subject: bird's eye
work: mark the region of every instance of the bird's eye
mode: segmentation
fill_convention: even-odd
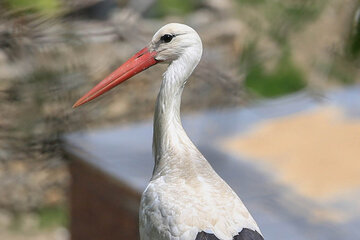
[[[173,38],[175,36],[170,34],[169,34],[165,34],[159,39],[162,41],[166,43],[170,42]]]

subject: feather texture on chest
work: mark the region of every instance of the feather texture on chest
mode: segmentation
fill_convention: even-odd
[[[255,222],[239,198],[223,180],[219,176],[208,178],[199,174],[198,176],[185,179],[177,179],[171,176],[162,176],[152,180],[142,196],[140,211],[140,233],[149,236],[149,233],[155,234],[153,238],[143,238],[146,239],[171,239],[194,240],[199,232],[203,231],[215,234],[219,239],[230,240],[244,228],[248,228],[260,232]]]

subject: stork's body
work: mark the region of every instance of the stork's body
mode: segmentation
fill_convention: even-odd
[[[257,225],[239,198],[234,192],[216,173],[207,161],[191,141],[183,129],[180,118],[180,111],[181,95],[186,81],[200,60],[202,53],[202,45],[198,34],[190,27],[180,24],[168,24],[159,30],[154,36],[148,47],[141,51],[92,90],[74,105],[77,106],[87,102],[135,74],[158,62],[168,62],[169,66],[163,77],[160,91],[157,100],[154,118],[154,125],[153,148],[155,160],[153,175],[149,184],[142,196],[140,210],[140,240],[230,240],[235,239],[250,240],[259,240],[263,239]],[[138,70],[135,66],[141,66]]]

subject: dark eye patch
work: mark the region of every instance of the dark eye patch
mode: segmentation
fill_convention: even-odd
[[[173,39],[174,35],[170,34],[165,34],[159,39],[163,42],[168,43]]]

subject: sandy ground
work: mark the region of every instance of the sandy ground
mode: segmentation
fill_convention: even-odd
[[[320,201],[330,200],[337,197],[343,193],[360,187],[360,163],[359,159],[360,153],[360,123],[359,119],[347,119],[340,110],[334,107],[326,107],[307,112],[303,112],[298,114],[276,119],[259,124],[244,135],[226,139],[223,143],[224,148],[239,155],[245,156],[265,164],[280,181],[291,187],[301,194],[309,198]]]

